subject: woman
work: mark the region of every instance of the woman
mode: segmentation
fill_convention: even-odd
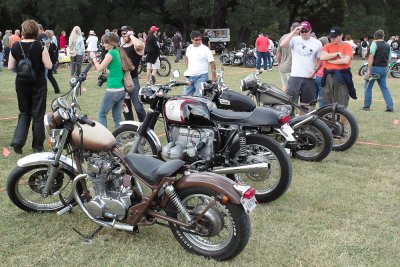
[[[64,31],[62,31],[59,38],[59,42],[60,50],[63,50],[65,54],[66,55],[67,55],[66,46],[66,32]]]
[[[115,128],[119,126],[121,119],[122,104],[125,96],[125,90],[123,82],[124,70],[133,70],[134,68],[133,64],[127,56],[125,52],[119,45],[119,38],[117,34],[110,32],[102,36],[103,47],[108,51],[100,65],[96,59],[96,55],[93,51],[90,54],[93,64],[97,71],[101,72],[107,68],[109,72],[107,80],[106,92],[103,99],[98,115],[98,121],[107,128],[107,115],[110,110],[112,110],[112,116]]]
[[[50,30],[46,30],[45,33],[46,33],[48,38],[44,42],[47,48],[49,53],[50,59],[53,65],[53,67],[55,66],[58,60],[58,49],[55,43],[51,41],[52,39],[53,34],[52,33]],[[53,70],[49,71],[48,72],[47,77],[48,79],[51,83],[53,87],[55,94],[59,94],[60,93],[60,89],[58,84],[53,74],[54,67]]]
[[[24,58],[23,53],[30,59],[37,80],[30,82],[22,81],[17,78],[15,82],[18,103],[18,107],[20,112],[16,129],[15,128],[13,139],[11,145],[16,153],[22,154],[22,149],[25,144],[27,137],[31,119],[33,120],[32,127],[33,136],[32,145],[34,152],[39,152],[43,151],[43,143],[45,139],[45,135],[43,118],[46,110],[46,102],[47,86],[45,74],[45,68],[50,70],[52,65],[48,51],[42,47],[42,44],[36,40],[38,36],[38,28],[37,23],[33,20],[26,20],[21,24],[23,40],[12,45],[8,67],[12,71],[17,66],[20,60]]]
[[[72,31],[69,38],[69,46],[71,62],[71,76],[79,76],[81,69],[83,57],[83,54],[85,50],[84,39],[83,39],[81,30],[79,26],[75,26]]]

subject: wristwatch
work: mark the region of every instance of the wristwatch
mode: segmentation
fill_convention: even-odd
[[[339,56],[339,52],[336,53],[337,57],[341,57]]]

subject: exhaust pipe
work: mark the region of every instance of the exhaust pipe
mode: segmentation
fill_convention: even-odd
[[[117,222],[116,221],[112,222],[103,221],[98,219],[94,218],[85,207],[82,202],[80,198],[79,194],[76,188],[77,183],[81,180],[86,178],[88,176],[85,174],[81,174],[77,176],[76,176],[73,181],[72,188],[75,200],[86,215],[87,216],[94,222],[104,227],[114,228],[115,229],[127,231],[132,231],[134,230],[134,226]]]
[[[297,123],[293,126],[292,125],[292,129],[294,129],[294,130],[301,126],[301,125],[305,124],[309,122],[315,118],[314,116],[309,116],[309,117]]]
[[[252,164],[248,165],[231,167],[216,169],[215,168],[212,172],[219,174],[227,174],[246,173],[264,172],[271,167],[269,163],[255,163],[257,164]]]

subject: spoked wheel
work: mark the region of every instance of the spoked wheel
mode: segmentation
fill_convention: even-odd
[[[137,134],[138,127],[135,125],[123,125],[114,130],[113,134],[117,141],[117,146],[122,152],[125,156],[129,152],[132,147],[133,142]],[[140,144],[138,150],[138,154],[153,156],[157,156],[157,150],[155,145],[152,141],[150,137],[146,136],[142,140],[141,144]]]
[[[230,65],[231,63],[229,57],[226,55],[222,55],[220,58],[221,63],[224,65]]]
[[[160,68],[157,72],[159,76],[164,77],[165,77],[169,76],[171,69],[171,65],[167,58],[160,58]]]
[[[337,151],[343,151],[348,149],[354,145],[358,137],[359,131],[358,123],[353,114],[349,112],[346,108],[340,108],[335,111],[335,117],[332,121],[332,108],[323,109],[316,114],[323,120],[323,121],[331,130],[333,138],[333,145],[332,150]]]
[[[366,76],[368,68],[368,65],[363,65],[359,70],[359,76]]]
[[[309,161],[320,161],[327,157],[331,151],[333,142],[332,135],[330,130],[324,123],[317,119],[307,124],[303,125],[296,129],[294,134],[297,140],[297,145],[292,151],[294,156],[302,160]]]
[[[391,72],[391,76],[395,78],[400,78],[400,63],[394,63],[396,64],[392,67]]]
[[[209,258],[222,261],[231,259],[237,255],[244,249],[248,242],[250,235],[251,226],[249,217],[245,212],[242,206],[231,203],[221,204],[218,200],[204,215],[199,221],[194,229],[185,229],[170,222],[171,230],[174,236],[183,247],[190,252]],[[218,193],[208,188],[200,187],[193,187],[191,188],[186,188],[177,192],[182,204],[188,211],[191,217],[194,218],[201,214],[205,209],[218,195]],[[169,216],[179,219],[181,221],[185,221],[185,217],[181,213],[175,212],[168,212]],[[169,210],[177,210],[171,200],[168,204]]]
[[[247,68],[252,68],[256,67],[256,58],[251,56],[247,56],[249,57],[245,57],[244,60],[243,65]]]
[[[247,159],[245,163],[239,163],[240,147],[239,143],[237,141],[231,148],[231,160],[236,165],[246,165],[260,163],[269,163],[269,167],[259,171],[260,172],[239,173],[232,175],[227,175],[227,177],[251,186],[256,189],[256,199],[261,203],[269,202],[275,200],[285,193],[290,184],[292,176],[292,168],[290,160],[284,148],[277,142],[263,135],[246,135],[246,141]]]
[[[51,187],[50,194],[45,199],[42,195],[48,176],[48,170],[49,166],[45,165],[34,165],[36,166],[20,167],[16,167],[10,174],[7,179],[7,192],[10,199],[16,206],[25,211],[32,212],[54,212],[64,207],[64,203],[72,204],[75,201],[73,196],[72,187],[72,181],[76,175],[69,170],[61,168],[58,171]]]

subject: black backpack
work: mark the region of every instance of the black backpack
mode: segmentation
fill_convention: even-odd
[[[361,46],[364,48],[368,47],[368,42],[364,40],[363,42],[362,40]]]
[[[31,82],[36,81],[36,77],[32,64],[31,60],[29,58],[29,54],[31,50],[33,43],[31,44],[29,49],[28,56],[26,56],[22,47],[21,42],[19,42],[22,52],[24,58],[20,60],[18,64],[16,69],[17,71],[16,79],[20,81],[27,82]]]

